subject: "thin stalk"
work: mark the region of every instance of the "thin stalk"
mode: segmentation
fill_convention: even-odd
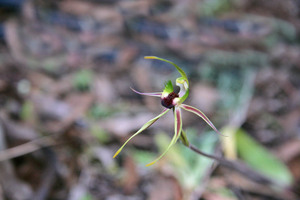
[[[255,182],[262,184],[275,184],[276,186],[276,183],[258,172],[252,169],[247,165],[241,161],[233,161],[225,159],[225,158],[212,155],[205,153],[201,151],[196,147],[195,146],[190,144],[189,146],[186,146],[193,151],[198,154],[214,160],[218,162],[221,165],[227,168],[234,170],[242,175]]]

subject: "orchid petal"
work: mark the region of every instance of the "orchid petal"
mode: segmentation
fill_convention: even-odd
[[[145,166],[148,166],[153,165],[155,163],[163,157],[168,151],[177,141],[180,136],[180,134],[182,130],[182,122],[181,111],[179,107],[175,107],[175,114],[174,112],[175,124],[174,122],[175,130],[174,135],[170,143],[165,151],[156,159],[150,163]]]
[[[162,93],[163,92],[159,92],[147,93],[142,93],[138,91],[134,90],[136,89],[130,88],[132,91],[138,94],[148,96],[161,97]]]
[[[189,85],[188,81],[187,76],[183,70],[177,65],[174,63],[170,61],[159,57],[153,56],[146,56],[143,58],[148,59],[154,59],[159,60],[172,64],[177,70],[181,75],[184,80],[186,81],[187,85]]]
[[[150,120],[146,123],[134,134],[124,143],[114,155],[113,158],[115,158],[121,151],[124,147],[130,140],[141,132],[148,128],[149,127],[161,117],[167,113],[170,109],[167,109],[167,108],[163,110],[163,112],[154,118]]]
[[[214,125],[203,112],[196,108],[185,104],[181,104],[180,107],[184,109],[197,115],[203,119],[215,132],[221,135],[222,135],[217,129]]]

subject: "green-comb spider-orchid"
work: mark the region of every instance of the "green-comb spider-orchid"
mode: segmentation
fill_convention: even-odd
[[[165,108],[162,113],[147,122],[123,144],[119,150],[115,153],[114,158],[118,155],[127,143],[134,137],[149,127],[170,110],[172,109],[174,113],[174,128],[175,130],[174,135],[169,145],[163,153],[156,159],[152,162],[145,166],[149,166],[155,163],[163,157],[167,152],[177,141],[180,138],[185,145],[190,146],[187,139],[185,133],[182,128],[182,120],[181,109],[186,110],[195,114],[202,118],[214,131],[220,134],[220,133],[217,129],[204,113],[196,108],[189,105],[183,104],[183,103],[189,94],[189,83],[186,75],[184,71],[178,66],[174,63],[168,60],[161,58],[153,56],[146,56],[145,59],[155,59],[163,61],[172,64],[182,76],[176,79],[176,85],[180,87],[180,90],[178,94],[174,92],[173,86],[171,81],[166,82],[163,92],[149,93],[142,93],[130,88],[135,92],[141,95],[152,96],[161,98],[161,103]]]

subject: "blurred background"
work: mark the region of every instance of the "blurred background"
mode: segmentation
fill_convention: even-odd
[[[294,0],[135,0],[0,0],[0,200],[142,200],[179,200],[183,199],[222,200],[300,200],[300,0]],[[161,160],[151,167],[144,166],[165,150],[173,134],[174,123],[171,112],[164,116],[148,129],[133,139],[116,159],[111,158],[123,142],[149,120],[160,113],[163,108],[157,98],[140,96],[131,91],[130,87],[143,92],[161,92],[165,81],[170,79],[174,81],[179,75],[172,65],[159,61],[146,60],[142,58],[149,55],[158,56],[172,61],[182,67],[189,77],[191,91],[187,103],[202,110],[227,137],[218,136],[198,117],[190,113],[183,112],[183,126],[190,142],[202,151],[213,155],[224,156],[230,163],[243,162],[235,167],[225,167],[188,149],[179,142]],[[260,179],[251,174],[255,171],[266,179]],[[247,173],[242,172],[245,166],[253,171]]]

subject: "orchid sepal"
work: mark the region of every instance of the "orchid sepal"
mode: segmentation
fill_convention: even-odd
[[[161,97],[162,96],[162,92],[158,92],[148,93],[143,93],[136,90],[130,87],[131,90],[136,93],[142,95],[146,96]]]
[[[149,163],[146,165],[147,167],[152,165],[154,164],[162,158],[169,150],[177,141],[181,134],[182,130],[182,122],[181,111],[179,107],[174,107],[174,126],[175,132],[174,130],[174,135],[170,143],[164,152],[157,158],[153,161]]]
[[[146,123],[134,134],[128,139],[127,140],[118,150],[114,155],[113,158],[115,158],[122,150],[127,143],[134,137],[149,127],[161,117],[167,113],[170,110],[166,108],[166,109],[163,110],[163,112],[154,118],[150,120]]]
[[[154,59],[159,60],[172,64],[177,70],[181,75],[184,80],[186,81],[187,85],[189,85],[189,84],[186,73],[177,65],[174,63],[170,61],[159,57],[153,56],[146,56],[143,58],[148,59]]]
[[[198,109],[192,106],[184,104],[181,104],[181,108],[182,108],[197,115],[203,119],[215,132],[221,135],[222,135],[214,125],[204,113]]]

